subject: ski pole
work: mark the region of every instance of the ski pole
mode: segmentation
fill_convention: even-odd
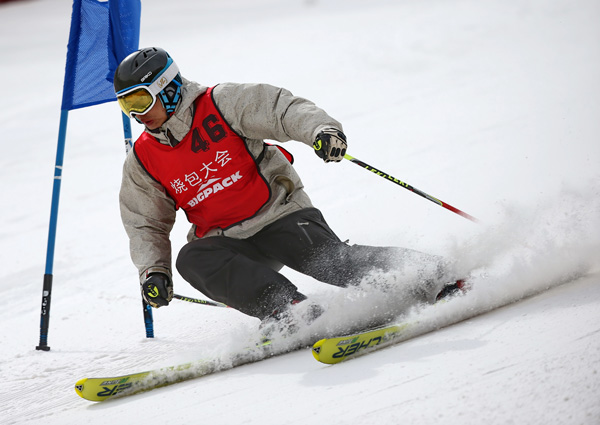
[[[423,192],[404,182],[357,159],[347,154],[345,154],[344,158],[357,165],[382,177],[431,201],[473,222],[478,222],[479,220],[472,216],[440,200]]]
[[[151,306],[142,298],[143,314],[145,330],[146,330],[146,338],[154,338],[154,326],[152,310]],[[123,128],[126,156],[133,147],[132,140],[132,136],[131,125],[129,116],[121,112]]]
[[[209,306],[222,307],[228,308],[230,307],[225,304],[217,302],[194,298],[184,296],[176,294],[175,295],[174,293],[173,298],[192,303],[200,304]]]

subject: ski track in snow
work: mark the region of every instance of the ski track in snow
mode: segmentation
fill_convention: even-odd
[[[479,226],[349,163],[323,165],[306,146],[287,143],[310,196],[342,239],[364,244],[404,246],[451,258],[459,275],[469,275],[472,291],[447,303],[402,309],[401,293],[364,287],[346,290],[327,286],[287,269],[285,273],[314,300],[330,307],[300,338],[311,332],[332,332],[337,323],[366,320],[393,307],[402,313],[396,319],[416,322],[414,339],[331,367],[316,363],[307,349],[131,397],[94,405],[76,396],[72,386],[82,376],[117,376],[206,358],[228,360],[259,336],[257,321],[235,311],[180,302],[154,312],[156,339],[145,339],[135,270],[128,259],[128,243],[120,222],[117,199],[123,155],[121,122],[115,102],[70,112],[57,237],[48,352],[36,351],[53,170],[71,6],[69,1],[38,0],[0,4],[0,69],[6,101],[0,105],[3,120],[2,195],[0,238],[5,279],[0,284],[0,424],[156,423],[193,424],[298,424],[323,420],[333,424],[600,424],[600,119],[600,3],[595,0],[576,2],[451,0],[447,2],[328,0],[228,0],[223,2],[172,0],[167,8],[158,0],[143,0],[141,45],[159,45],[171,52],[186,77],[211,85],[224,81],[269,82],[315,101],[344,123],[350,154],[481,219]],[[370,276],[392,288],[410,285],[418,263],[399,274]],[[174,251],[183,245],[188,226],[181,213],[172,236]],[[176,275],[175,292],[194,297],[202,297]]]

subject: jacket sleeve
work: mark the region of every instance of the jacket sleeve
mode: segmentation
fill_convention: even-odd
[[[288,90],[266,84],[247,84],[225,83],[215,87],[213,94],[215,102],[223,116],[237,133],[244,137],[251,139],[269,139],[284,142],[291,140],[303,142],[311,147],[318,132],[327,127],[332,127],[343,131],[341,124],[312,102],[306,99],[295,96]]]
[[[127,157],[123,169],[123,177],[119,196],[121,217],[124,226],[130,240],[130,252],[133,262],[138,269],[142,282],[148,273],[155,272],[164,272],[171,278],[171,245],[169,236],[176,217],[176,210],[174,200],[168,196],[163,187],[150,176],[139,163],[132,149]]]

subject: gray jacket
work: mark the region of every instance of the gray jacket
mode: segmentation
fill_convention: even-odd
[[[283,142],[294,140],[302,142],[311,147],[316,135],[325,128],[336,128],[342,130],[342,125],[310,101],[293,95],[285,89],[263,84],[245,84],[225,83],[215,87],[213,94],[215,102],[223,117],[237,134],[244,138],[252,155],[257,158],[263,150],[263,138]],[[133,262],[139,271],[141,281],[149,273],[159,271],[171,275],[171,245],[169,236],[176,217],[175,203],[163,187],[146,172],[135,157],[132,150],[125,160],[120,195],[120,207],[122,220],[130,241],[130,251]],[[271,187],[272,195],[267,204],[253,217],[225,230],[213,229],[203,237],[222,235],[240,239],[250,237],[274,221],[297,210],[313,206],[303,187],[302,182],[291,164],[275,146],[267,147],[264,157],[260,163],[260,171]],[[193,117],[192,102],[208,88],[183,78],[182,99],[174,114],[157,130],[144,130],[166,145],[175,146],[189,132]],[[195,239],[194,225],[188,234],[188,241]]]

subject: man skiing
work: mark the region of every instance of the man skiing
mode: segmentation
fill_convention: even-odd
[[[288,90],[264,84],[245,84],[225,83],[209,88],[183,78],[171,57],[162,48],[145,48],[131,54],[122,61],[115,72],[114,85],[120,107],[128,115],[146,127],[125,161],[120,196],[121,217],[130,240],[131,257],[139,271],[142,296],[154,308],[168,305],[173,295],[170,233],[179,208],[183,209],[192,225],[187,243],[178,254],[176,265],[182,277],[206,296],[262,320],[279,319],[307,297],[279,271],[284,265],[323,282],[341,287],[357,284],[372,271],[394,269],[400,261],[421,261],[424,265],[421,296],[423,301],[434,301],[446,283],[452,281],[439,258],[406,249],[349,245],[341,241],[326,223],[320,211],[313,206],[293,165],[291,155],[278,146],[265,143],[265,139],[283,142],[294,140],[309,145],[324,162],[339,162],[344,158],[347,142],[341,124],[308,100],[292,95]]]

